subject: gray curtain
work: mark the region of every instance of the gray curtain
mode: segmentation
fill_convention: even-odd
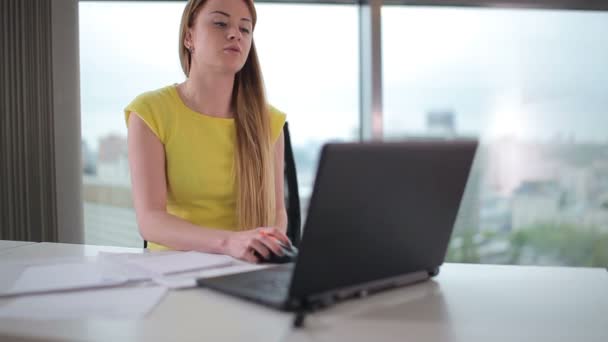
[[[58,234],[55,195],[54,121],[53,115],[52,34],[51,0],[0,0],[0,169],[0,240],[57,241]]]

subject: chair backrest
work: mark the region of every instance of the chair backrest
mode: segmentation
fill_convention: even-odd
[[[283,127],[284,143],[284,157],[285,203],[288,219],[287,235],[294,246],[298,247],[301,237],[301,214],[296,167],[287,121]],[[147,248],[147,241],[144,240],[143,248]]]
[[[301,235],[301,214],[296,167],[291,141],[288,124],[286,121],[283,128],[284,142],[285,140],[284,157],[284,162],[285,196],[286,208],[288,219],[287,235],[292,242],[293,245],[297,247],[300,241]]]

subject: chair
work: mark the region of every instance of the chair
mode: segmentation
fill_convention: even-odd
[[[298,247],[301,237],[301,214],[296,167],[290,136],[289,129],[286,121],[283,128],[284,142],[285,140],[284,159],[285,197],[286,209],[288,218],[287,235],[294,246]]]
[[[287,121],[283,127],[283,132],[285,144],[284,149],[284,157],[285,203],[288,218],[287,237],[291,240],[293,245],[297,247],[299,245],[301,237],[301,216],[299,195],[296,168],[290,136],[289,130]],[[143,248],[147,248],[147,241],[144,240]]]

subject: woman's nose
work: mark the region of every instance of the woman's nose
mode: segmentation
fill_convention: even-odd
[[[240,40],[241,38],[241,34],[238,28],[233,28],[229,30],[228,35],[228,40],[232,41],[235,40]]]

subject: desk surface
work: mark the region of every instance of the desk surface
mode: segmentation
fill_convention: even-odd
[[[0,319],[0,340],[34,341],[39,340],[120,340],[149,341],[184,340],[235,341],[487,341],[608,341],[608,273],[605,269],[446,264],[436,278],[430,281],[346,302],[309,316],[304,329],[294,330],[290,327],[294,316],[202,289],[194,289],[171,291],[145,319],[132,321],[92,320],[33,321],[10,319]],[[92,257],[101,251],[128,252],[141,252],[141,249],[42,243],[16,248],[2,255],[1,260],[32,260],[48,257]]]

